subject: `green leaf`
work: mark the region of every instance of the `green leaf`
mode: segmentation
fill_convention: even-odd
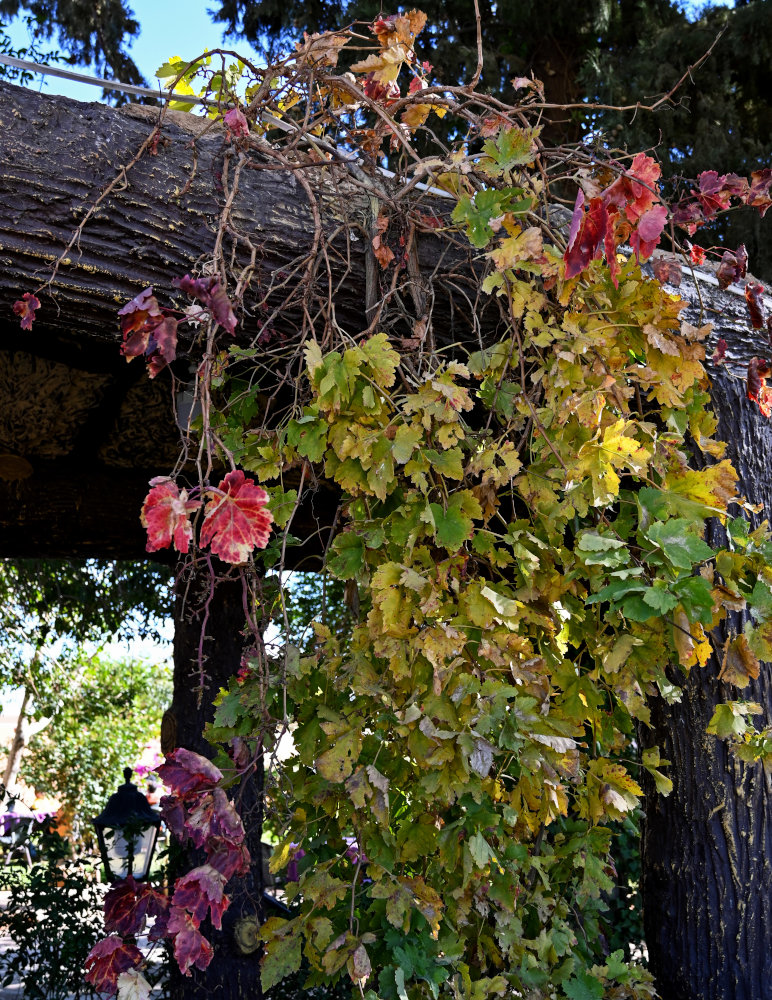
[[[489,160],[483,159],[480,164],[481,168],[490,176],[495,177],[508,173],[513,167],[527,164],[533,161],[536,153],[535,139],[542,129],[538,128],[523,129],[516,127],[507,129],[502,129],[495,140],[488,140],[484,143],[483,150]]]
[[[335,537],[331,547],[331,552],[327,560],[327,567],[332,574],[340,579],[346,580],[355,578],[365,568],[365,545],[363,539],[352,531],[345,531]]]
[[[426,432],[420,424],[402,424],[397,428],[392,447],[392,452],[395,463],[404,464],[409,461],[415,448],[419,445],[424,438]]]
[[[634,580],[630,581],[623,579],[615,579],[610,583],[585,601],[585,605],[591,605],[606,601],[617,602],[626,596],[632,593],[639,593],[646,590],[645,584],[640,580]]]
[[[630,555],[626,543],[609,535],[602,535],[592,532],[584,532],[577,542],[575,551],[587,565],[602,565],[612,568],[622,567],[629,562]]]
[[[508,212],[521,213],[529,210],[532,205],[532,198],[522,199],[522,191],[515,189],[504,190],[486,189],[475,193],[472,199],[467,194],[461,197],[452,214],[452,221],[462,224],[466,227],[468,237],[473,246],[479,249],[484,248],[489,242],[494,233],[489,224],[491,219],[496,218]]]
[[[422,453],[424,457],[428,460],[433,468],[444,477],[461,481],[463,478],[463,456],[461,450],[457,448],[451,448],[443,452],[438,452],[432,449],[425,449]]]
[[[729,702],[718,705],[707,727],[707,732],[724,739],[743,735],[749,727],[745,716],[763,714],[763,707],[756,703],[744,702]]]
[[[632,621],[645,622],[659,614],[639,595],[633,594],[625,599],[621,604],[621,610],[623,615],[628,619]]]
[[[646,533],[648,540],[661,549],[672,565],[678,568],[690,570],[696,565],[710,558],[715,554],[713,549],[702,539],[693,533],[695,527],[702,527],[702,522],[695,523],[684,518],[677,518],[664,522],[658,521],[651,525]]]
[[[571,1000],[603,1000],[604,992],[603,984],[588,972],[584,970],[582,970],[564,984],[563,988],[567,997]]]
[[[299,454],[313,462],[319,461],[323,458],[327,443],[328,424],[315,412],[307,410],[304,416],[290,421],[287,430],[287,442],[291,447],[296,447]]]
[[[350,729],[335,736],[335,741],[332,746],[316,758],[315,765],[317,771],[328,781],[335,783],[342,782],[351,775],[358,758],[362,742],[362,733],[358,730]]]
[[[487,867],[490,860],[495,860],[495,855],[492,849],[482,834],[478,831],[473,836],[469,838],[468,845],[469,852],[474,862],[478,868],[483,869]]]
[[[446,548],[449,552],[454,553],[473,535],[473,521],[450,501],[446,510],[439,504],[432,502],[429,506],[434,524],[435,538],[438,544]]]
[[[701,576],[690,576],[676,582],[671,588],[674,595],[682,604],[690,621],[699,621],[704,624],[711,625],[713,616],[712,612],[714,601],[709,582]]]
[[[290,922],[272,916],[260,929],[260,936],[265,943],[263,957],[261,963],[261,976],[262,990],[266,991],[286,977],[300,969],[302,936],[298,933],[286,933]]]

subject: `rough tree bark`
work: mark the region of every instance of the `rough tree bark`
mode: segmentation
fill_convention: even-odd
[[[748,767],[734,757],[724,743],[705,731],[719,701],[738,699],[737,690],[716,680],[721,666],[714,656],[704,669],[692,668],[680,702],[669,706],[661,699],[652,700],[651,730],[643,734],[644,741],[660,745],[663,757],[672,761],[673,793],[665,799],[651,785],[647,791],[642,863],[645,937],[662,1000],[770,1000],[772,993],[772,779],[760,766]],[[719,418],[719,438],[728,442],[728,453],[740,476],[739,492],[753,503],[764,503],[763,518],[772,513],[772,478],[768,464],[772,446],[772,426],[745,397],[744,377],[750,357],[768,354],[767,337],[750,330],[741,293],[719,292],[712,277],[702,291],[709,313],[701,318],[695,288],[681,289],[692,301],[689,316],[694,323],[709,318],[717,324],[713,337],[722,336],[729,342],[729,366],[713,371],[712,401]],[[766,721],[772,718],[772,668],[763,663],[759,677],[738,696],[762,704]],[[734,615],[714,633],[721,640],[743,628],[741,615]],[[721,527],[716,522],[709,527],[714,544],[726,544]]]
[[[674,793],[666,800],[648,791],[643,888],[648,945],[662,996],[668,1000],[763,1000],[772,996],[772,900],[769,859],[772,855],[770,777],[736,763],[704,730],[721,693],[713,665],[691,673],[680,705],[654,704],[652,738],[673,762]],[[145,156],[97,211],[51,286],[57,306],[45,295],[31,344],[36,350],[88,352],[97,341],[118,346],[115,308],[149,284],[169,290],[172,279],[188,271],[210,245],[222,200],[222,167],[236,155],[219,132],[191,143],[191,135],[170,122],[155,156]],[[15,323],[8,310],[22,292],[35,289],[67,242],[84,209],[132,157],[152,126],[109,109],[6,87],[0,93],[0,322]],[[270,290],[311,246],[313,225],[309,206],[291,171],[243,172],[232,218],[260,247],[258,286]],[[327,191],[325,224],[340,233],[323,282],[337,288],[335,321],[354,334],[365,329],[373,292],[367,288],[370,200],[341,174],[347,210]],[[772,481],[768,466],[772,433],[730,373],[718,372],[713,394],[747,496],[772,502]],[[417,259],[423,276],[434,274],[434,327],[450,340],[463,340],[475,329],[468,304],[448,290],[464,282],[465,257],[432,236],[420,236]],[[717,335],[726,338],[735,374],[742,375],[749,356],[767,354],[766,336],[755,337],[747,326],[743,296],[703,288]],[[199,748],[205,702],[199,708],[189,675],[199,644],[195,625],[178,616],[175,703],[180,743]],[[239,602],[223,593],[223,608],[210,618],[215,640],[209,661],[213,686],[235,670],[240,650],[233,646]],[[0,485],[0,507],[34,523],[32,479]],[[212,982],[192,980],[193,995],[237,996],[229,958],[211,971]],[[771,711],[770,668],[765,665],[749,694]],[[420,319],[421,281],[405,298],[415,319]],[[11,520],[0,539],[3,552],[14,544]],[[76,519],[71,519],[73,555],[81,552]],[[244,334],[253,337],[260,317],[246,318]],[[243,962],[244,982],[251,983],[254,963]],[[256,882],[244,896],[253,905],[258,893]],[[696,300],[695,290],[685,283],[681,291]],[[293,327],[292,312],[281,318]]]
[[[245,616],[241,581],[214,581],[209,567],[195,573],[183,566],[178,577],[175,605],[174,668],[174,691],[172,705],[164,719],[164,749],[167,753],[172,743],[211,758],[213,749],[203,737],[204,727],[214,716],[213,698],[238,670],[245,641],[243,635]],[[245,826],[252,865],[247,875],[233,879],[228,889],[232,902],[223,917],[222,929],[218,932],[209,925],[202,929],[214,947],[214,958],[204,972],[194,968],[190,977],[183,977],[172,962],[171,994],[178,1000],[241,1000],[244,996],[260,1000],[259,950],[246,954],[238,947],[235,932],[239,920],[261,919],[262,883],[261,841],[262,827],[262,765],[260,761],[256,772],[237,789],[238,808]],[[190,851],[182,864],[186,870],[203,861],[197,852]]]

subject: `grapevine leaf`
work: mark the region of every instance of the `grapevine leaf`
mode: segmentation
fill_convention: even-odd
[[[328,781],[335,783],[339,783],[343,781],[352,773],[360,752],[362,740],[362,733],[357,729],[348,729],[336,735],[334,744],[316,758],[315,765],[320,774]]]
[[[336,536],[331,547],[331,552],[327,560],[327,567],[333,575],[343,580],[354,579],[365,568],[365,547],[363,539],[358,535],[350,531],[346,531]]]
[[[207,968],[213,957],[213,950],[211,945],[199,931],[198,927],[189,913],[176,905],[171,908],[167,932],[174,942],[174,953],[181,972],[187,977],[191,974],[190,970],[194,966],[202,971]]]
[[[565,993],[569,1000],[602,1000],[604,993],[604,989],[603,984],[588,971],[581,970],[565,983],[563,987]]]
[[[212,791],[199,796],[194,807],[190,810],[185,823],[185,829],[197,847],[203,847],[211,837],[221,838],[235,844],[243,842],[245,835],[241,820],[222,788],[216,787]]]
[[[482,170],[491,177],[507,176],[514,167],[524,165],[533,161],[537,151],[536,140],[541,130],[537,128],[522,129],[517,127],[512,127],[500,131],[495,140],[488,140],[484,143],[483,150],[488,159],[483,159],[480,164]]]
[[[123,973],[140,965],[143,959],[141,952],[132,944],[126,943],[119,935],[112,934],[94,944],[85,961],[86,979],[97,991],[111,996],[116,993],[118,976]]]
[[[676,518],[665,522],[658,521],[651,525],[646,533],[646,537],[655,545],[661,549],[672,565],[678,568],[690,570],[694,565],[711,558],[715,553],[711,547],[694,533],[695,524],[684,518]]]
[[[268,499],[267,493],[239,470],[228,473],[220,483],[217,493],[212,493],[206,510],[201,532],[201,547],[211,544],[211,551],[224,561],[233,564],[244,563],[255,548],[264,548],[268,544],[272,516],[265,506]]]
[[[726,702],[717,706],[707,728],[707,732],[713,734],[723,739],[742,736],[749,727],[745,717],[750,716],[763,714],[763,707],[757,703],[747,702]]]
[[[566,265],[566,278],[572,278],[584,271],[594,259],[599,257],[609,223],[607,208],[599,197],[590,200],[587,213],[582,211],[584,198],[580,188],[581,201],[578,195],[571,226],[571,232],[575,234],[569,244],[564,257]]]
[[[226,880],[222,873],[210,865],[206,864],[192,870],[177,881],[172,900],[173,905],[186,909],[190,914],[195,926],[199,926],[209,912],[213,926],[219,930],[222,925],[222,915],[231,901],[224,895]]]
[[[764,285],[748,282],[745,287],[745,297],[751,324],[754,329],[760,329],[764,327],[765,323],[765,318],[763,298]]]
[[[476,192],[473,198],[463,194],[451,215],[452,221],[466,226],[468,237],[473,246],[481,250],[489,243],[494,234],[490,224],[492,220],[507,213],[518,214],[528,211],[532,205],[532,199],[522,197],[523,192],[515,188],[507,190],[488,189]]]
[[[184,748],[177,748],[173,753],[167,756],[165,762],[157,768],[157,772],[163,783],[177,796],[184,796],[213,788],[223,777],[222,772],[204,757]]]
[[[183,278],[173,280],[172,284],[193,298],[201,301],[217,323],[222,326],[232,335],[235,331],[237,321],[231,302],[226,292],[217,279],[213,276],[195,279],[186,274]]]
[[[260,935],[265,944],[263,957],[261,963],[261,980],[263,992],[267,991],[283,979],[300,968],[302,937],[296,930],[296,923],[272,916],[260,928]]]
[[[449,502],[447,511],[438,503],[429,504],[433,521],[435,537],[438,544],[444,547],[451,553],[455,552],[471,537],[473,530],[472,520],[455,505]]]
[[[759,678],[760,666],[758,659],[749,647],[748,639],[743,633],[732,640],[727,640],[724,653],[719,679],[740,688],[746,687],[750,681]]]
[[[146,882],[137,883],[131,875],[127,878],[119,881],[110,889],[105,898],[105,928],[108,933],[115,933],[123,936],[139,934],[144,927],[147,917],[160,917],[164,915],[169,905],[168,897],[156,891]]]
[[[327,444],[328,425],[317,413],[307,411],[303,416],[290,421],[287,428],[287,443],[291,446],[297,448],[299,454],[313,462],[318,462],[323,458]]]
[[[147,552],[153,552],[173,544],[177,551],[187,554],[193,533],[189,515],[201,506],[200,502],[190,500],[186,490],[180,490],[174,481],[166,477],[157,477],[150,481],[151,489],[144,501],[141,513],[141,523],[148,531]]]
[[[22,329],[30,331],[35,317],[36,310],[39,309],[41,304],[38,298],[33,293],[24,293],[21,300],[15,301],[12,307],[15,314],[20,317],[20,325]]]
[[[226,127],[231,134],[237,137],[249,137],[249,125],[247,119],[243,113],[238,107],[234,107],[225,114],[223,120]]]

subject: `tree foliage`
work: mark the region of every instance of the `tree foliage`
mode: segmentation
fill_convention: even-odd
[[[221,692],[209,738],[224,746],[215,764],[178,749],[160,771],[174,789],[164,811],[172,830],[206,852],[205,868],[177,883],[163,927],[186,975],[212,959],[201,925],[207,912],[216,925],[225,906],[223,880],[246,865],[243,830],[223,789],[244,781],[290,729],[296,750],[276,771],[267,805],[280,837],[270,866],[286,877],[293,915],[264,923],[263,986],[268,988],[309,960],[312,984],[346,977],[370,1000],[449,996],[648,997],[654,990],[647,972],[604,950],[598,922],[612,881],[612,830],[635,813],[642,793],[633,771],[640,766],[666,795],[672,787],[656,745],[636,759],[636,728],[649,725],[652,698],[678,699],[680,679],[718,656],[730,694],[708,726],[747,763],[772,761],[770,730],[752,724],[761,709],[742,694],[772,652],[772,543],[767,522],[754,529],[711,411],[704,349],[712,327],[683,321],[683,302],[643,270],[670,220],[692,233],[737,202],[763,213],[770,205],[771,170],[744,177],[703,172],[676,206],[667,204],[657,162],[644,151],[624,158],[544,140],[542,86],[525,80],[513,107],[466,86],[433,87],[428,63],[415,53],[426,15],[412,11],[375,20],[367,32],[307,36],[291,56],[266,70],[217,52],[196,67],[166,66],[169,77],[220,100],[224,144],[253,169],[289,169],[305,191],[315,228],[312,251],[268,291],[250,288],[257,250],[232,225],[227,195],[206,274],[177,282],[197,302],[193,315],[149,306],[149,291],[122,310],[125,355],[146,355],[151,376],[176,359],[179,341],[156,354],[171,313],[198,329],[197,393],[202,412],[188,430],[199,443],[195,463],[152,487],[143,510],[150,550],[169,544],[192,559],[209,560],[212,550],[243,577],[251,647],[229,689]],[[278,657],[267,653],[261,627],[270,613],[286,625],[285,558],[294,512],[320,478],[336,483],[342,499],[325,550],[324,571],[344,586],[351,617],[315,624],[311,649],[286,642]],[[415,291],[411,316],[402,287],[417,231],[464,250],[474,335],[463,340],[434,325],[427,299]],[[315,270],[349,247],[349,203],[362,188],[368,196],[376,287],[368,329],[347,331],[334,322],[334,291],[322,302]],[[114,993],[135,957],[117,932],[92,951],[89,978]],[[422,157],[413,144],[448,117],[453,144]],[[747,625],[716,648],[715,627],[739,608],[751,613]],[[232,341],[241,308],[261,319],[251,344]],[[256,557],[276,570],[280,593],[260,584]],[[747,386],[764,412],[767,363]],[[553,205],[556,191],[576,194],[570,220]],[[746,280],[740,249],[726,262],[730,281]],[[392,187],[376,167],[388,153],[399,169]],[[335,71],[345,46],[356,49],[350,76]],[[720,545],[705,538],[710,517],[725,528]],[[145,890],[132,887],[128,906],[140,913]],[[126,349],[139,332],[142,350]]]
[[[21,770],[24,781],[43,796],[57,798],[60,803],[59,818],[88,837],[91,819],[101,811],[107,798],[115,791],[124,767],[133,765],[140,759],[144,746],[160,732],[161,715],[171,701],[171,682],[168,667],[136,660],[116,660],[97,655],[89,657],[82,653],[78,658],[68,663],[66,684],[59,705],[45,708],[51,715],[48,725],[32,737],[26,749]]]

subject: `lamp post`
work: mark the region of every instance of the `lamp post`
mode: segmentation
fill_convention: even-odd
[[[145,879],[149,871],[161,821],[160,817],[151,807],[145,798],[131,781],[132,769],[127,767],[124,771],[125,783],[111,796],[102,812],[93,821],[108,882],[126,878],[131,875],[137,880]]]

